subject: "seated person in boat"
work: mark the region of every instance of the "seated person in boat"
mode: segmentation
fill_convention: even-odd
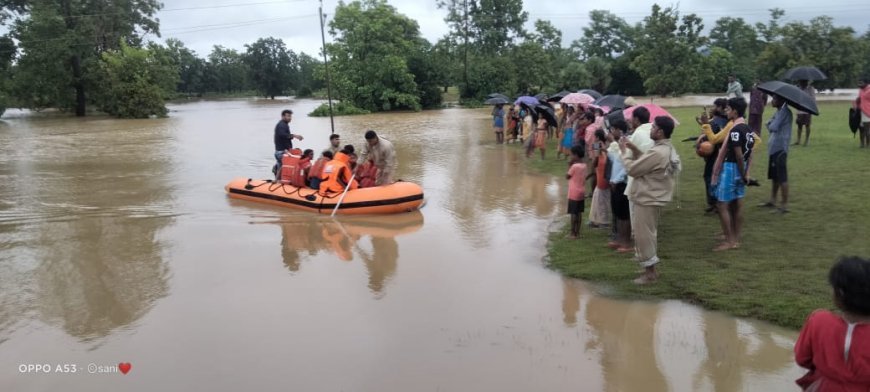
[[[320,158],[315,161],[310,170],[308,174],[308,178],[309,186],[313,189],[319,189],[321,182],[321,178],[323,171],[324,166],[330,161],[334,158],[334,154],[328,150],[324,150]]]
[[[347,144],[349,145],[345,145],[342,151],[346,153],[349,157],[349,166],[352,171],[356,169],[357,165],[358,158],[355,152],[355,149],[353,145]]]
[[[323,168],[322,179],[319,190],[322,195],[342,193],[348,185],[352,178],[352,171],[350,168],[350,154],[353,153],[345,148],[340,152],[335,154],[334,159],[328,162]],[[357,180],[353,179],[348,190],[353,190],[358,188]]]
[[[393,183],[393,175],[397,162],[395,150],[391,142],[386,139],[379,137],[375,131],[370,130],[365,133],[366,142],[362,155],[363,161],[370,160],[376,166],[377,170],[376,186],[387,185]]]
[[[314,159],[314,153],[312,149],[306,149],[303,153],[300,162],[300,167],[304,175],[302,176],[305,186],[309,186],[309,182],[308,180],[310,171],[312,166],[312,162]]]

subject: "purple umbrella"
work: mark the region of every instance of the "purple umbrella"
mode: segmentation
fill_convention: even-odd
[[[530,96],[521,96],[515,101],[515,105],[519,104],[523,104],[523,103],[531,107],[535,107],[534,106],[539,104],[540,102],[537,98]]]

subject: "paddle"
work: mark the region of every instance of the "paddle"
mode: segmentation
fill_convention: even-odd
[[[348,183],[343,192],[330,217],[334,217],[345,196],[348,191],[350,186],[355,178],[356,172],[354,171],[351,178],[348,182]]]

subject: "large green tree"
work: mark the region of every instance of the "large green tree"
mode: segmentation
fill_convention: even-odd
[[[101,87],[92,75],[100,68],[100,55],[107,51],[120,49],[121,42],[133,46],[141,46],[141,34],[154,34],[159,36],[158,23],[154,16],[161,6],[159,0],[139,0],[135,1],[103,0],[78,1],[74,0],[46,0],[38,1],[0,0],[0,8],[6,16],[17,15],[10,28],[18,42],[22,54],[16,72],[16,93],[24,94],[19,100],[24,104],[35,108],[51,106],[74,110],[77,116],[85,116],[89,90],[97,90]]]
[[[246,46],[247,51],[243,58],[249,69],[251,82],[261,95],[273,99],[279,94],[287,93],[289,89],[293,88],[296,77],[298,64],[294,64],[295,54],[288,52],[284,43],[281,39],[270,37],[260,39],[253,43]]]
[[[202,95],[206,89],[206,64],[205,60],[198,57],[195,52],[184,46],[184,43],[176,39],[171,38],[166,40],[166,49],[173,63],[178,70],[179,81],[176,87],[177,92],[185,94],[189,96],[193,94]]]
[[[701,19],[694,14],[684,15],[681,19],[678,10],[670,7],[663,9],[657,5],[653,5],[651,15],[644,19],[643,32],[636,49],[638,56],[632,61],[632,67],[644,78],[644,85],[648,93],[663,95],[678,94],[696,90],[699,86],[700,76],[703,71],[701,55],[698,50],[707,41],[701,34],[703,27]]]
[[[11,80],[10,76],[13,67],[13,63],[16,53],[16,46],[13,40],[6,35],[0,36],[0,117],[4,113],[8,104],[9,85]]]
[[[636,31],[622,18],[606,10],[593,10],[589,12],[590,22],[583,30],[583,37],[573,42],[571,46],[579,50],[581,57],[586,58],[597,57],[605,59],[611,59],[619,56],[633,49]]]
[[[403,109],[420,110],[421,105],[415,78],[408,66],[408,58],[419,50],[420,30],[415,21],[399,13],[384,0],[362,0],[349,3],[340,2],[329,25],[334,42],[326,47],[335,71],[332,78],[340,99],[348,101],[361,108],[372,111]]]
[[[313,92],[321,89],[325,87],[324,80],[317,77],[317,69],[323,67],[322,62],[303,52],[299,56],[299,66],[298,83],[297,96],[302,97],[310,96]]]
[[[208,86],[207,90],[222,93],[234,93],[248,90],[250,87],[249,76],[250,72],[249,67],[243,60],[243,56],[237,51],[233,49],[228,49],[216,44],[209,55],[206,66],[205,78]]]
[[[103,86],[95,98],[101,110],[115,116],[125,118],[144,118],[150,116],[166,116],[165,102],[175,90],[179,79],[177,65],[173,60],[169,49],[152,44],[147,49],[132,47],[122,43],[119,49],[103,52],[100,67],[96,74]]]

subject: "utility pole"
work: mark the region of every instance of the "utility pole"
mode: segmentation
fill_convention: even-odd
[[[322,52],[324,60],[326,79],[329,110],[331,129],[331,134],[335,134],[333,107],[331,96],[331,83],[328,62],[325,45],[326,45],[325,40],[324,23],[326,16],[322,10],[322,0],[320,0],[319,14],[320,16],[320,25],[322,40]]]

